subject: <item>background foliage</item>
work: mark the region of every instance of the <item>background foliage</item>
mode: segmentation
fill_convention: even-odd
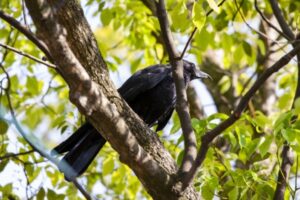
[[[209,95],[198,88],[199,84],[195,84],[188,90],[196,92],[196,96],[189,94],[192,112],[200,110],[193,115],[193,125],[200,143],[200,136],[226,118],[242,96],[261,73],[290,49],[289,43],[280,35],[264,22],[255,8],[253,0],[241,0],[227,1],[220,7],[216,7],[219,2],[212,0],[200,0],[196,2],[187,0],[168,0],[167,7],[172,28],[179,50],[183,49],[189,35],[196,25],[198,29],[185,58],[194,61],[214,78],[205,82]],[[295,159],[291,172],[289,186],[286,191],[286,198],[296,198],[298,174],[298,156],[300,152],[300,122],[296,118],[291,124],[292,116],[300,114],[300,101],[296,101],[295,108],[291,110],[297,79],[296,59],[265,84],[248,105],[248,109],[239,120],[222,134],[209,150],[204,163],[194,183],[205,200],[218,196],[230,199],[272,199],[276,187],[278,172],[281,161],[280,153],[285,141],[291,146]],[[1,116],[9,119],[9,104],[7,96],[9,94],[14,112],[25,130],[34,134],[50,149],[83,123],[84,119],[68,99],[68,89],[62,78],[54,70],[0,47]],[[162,43],[158,21],[152,8],[144,1],[130,1],[118,0],[112,1],[91,0],[82,1],[82,5],[95,34],[101,51],[108,65],[116,85],[120,85],[129,74],[149,65],[167,62],[167,55]],[[82,199],[77,189],[67,182],[57,168],[35,153],[9,122],[2,119],[0,123],[0,197],[4,199],[45,199]],[[146,199],[150,198],[129,168],[118,161],[118,155],[107,145],[80,180],[92,194],[100,198],[123,199]],[[5,22],[0,20],[0,42],[16,48],[33,56],[43,58],[42,53],[20,33]],[[165,131],[159,133],[164,144],[179,164],[182,158],[183,139],[180,135],[180,126],[178,118],[175,114]],[[29,27],[34,32],[34,27],[21,1],[1,0],[0,5],[1,9]],[[300,1],[290,0],[280,0],[280,4],[285,18],[296,34],[299,26]],[[267,1],[259,1],[257,5],[271,23],[277,26],[270,5]],[[213,13],[206,17],[206,13],[213,8]],[[206,98],[212,98],[212,104],[208,104]]]

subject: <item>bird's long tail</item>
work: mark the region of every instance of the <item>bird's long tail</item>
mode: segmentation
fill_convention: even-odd
[[[86,123],[82,126],[73,134],[66,140],[53,149],[51,153],[54,154],[62,154],[67,152],[63,158],[60,162],[58,168],[59,166],[60,171],[64,172],[66,180],[71,180],[80,175],[86,170],[92,161],[103,146],[106,141],[97,131],[91,124]],[[74,170],[65,170],[66,163]]]

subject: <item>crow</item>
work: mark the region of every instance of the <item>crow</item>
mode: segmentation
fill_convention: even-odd
[[[119,94],[124,98],[127,103],[149,127],[157,125],[156,132],[161,130],[165,127],[171,116],[175,108],[176,98],[175,84],[172,75],[172,70],[170,64],[165,65],[160,64],[151,66],[134,73],[118,90]],[[52,150],[52,154],[62,154],[66,153],[58,165],[60,171],[64,172],[66,180],[72,180],[82,174],[88,167],[97,154],[104,145],[106,141],[96,129],[88,122],[86,122],[67,139]],[[183,60],[184,74],[184,80],[186,87],[189,82],[195,79],[205,78],[209,77],[209,75],[197,69],[195,65],[189,61]],[[64,163],[67,163],[73,170],[73,172],[68,172],[67,170],[63,170]]]

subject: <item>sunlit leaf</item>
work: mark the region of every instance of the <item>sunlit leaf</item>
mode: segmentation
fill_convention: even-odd
[[[104,176],[110,174],[114,169],[114,159],[113,161],[112,157],[109,157],[103,161],[102,169],[102,173]]]
[[[206,15],[204,10],[200,4],[201,3],[195,2],[194,1],[192,12],[192,18],[194,25],[198,28],[198,32],[199,30],[200,32],[205,24],[206,19]]]
[[[207,0],[208,3],[212,10],[213,9],[215,12],[219,13],[220,11],[219,7],[218,6],[214,0]]]
[[[0,135],[2,135],[6,133],[9,127],[6,121],[5,121],[1,119],[0,120]]]

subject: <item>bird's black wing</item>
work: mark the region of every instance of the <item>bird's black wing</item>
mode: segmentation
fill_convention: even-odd
[[[156,132],[157,132],[163,129],[166,125],[171,117],[173,112],[175,108],[176,98],[175,98],[173,102],[169,107],[165,113],[158,119],[157,123]]]
[[[154,66],[146,68],[142,70],[137,72],[128,79],[118,90],[118,91],[123,98],[128,102],[129,102],[137,97],[136,96],[147,90],[148,90],[154,87],[159,83],[170,73],[171,73],[171,69],[170,68],[163,65],[154,65]]]

